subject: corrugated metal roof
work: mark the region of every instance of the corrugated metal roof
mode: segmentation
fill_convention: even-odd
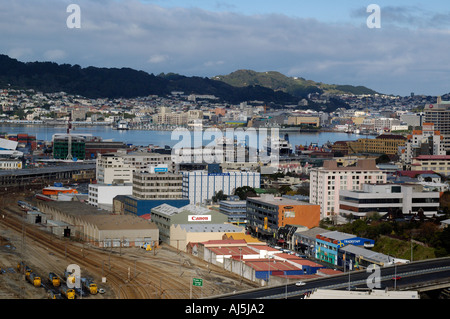
[[[339,249],[342,251],[352,253],[356,255],[364,257],[367,259],[380,262],[387,263],[393,260],[393,258],[387,255],[370,250],[362,247],[356,246],[349,244]]]
[[[179,224],[174,226],[178,226],[182,229],[189,232],[242,232],[244,228],[243,227],[239,227],[229,224]]]

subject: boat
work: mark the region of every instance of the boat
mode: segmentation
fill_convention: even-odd
[[[271,155],[272,149],[277,150],[278,150],[278,155],[281,156],[289,156],[292,152],[292,145],[289,143],[288,138],[282,139],[284,138],[270,138],[270,137],[266,139],[266,147],[269,155],[270,153]]]
[[[124,120],[120,120],[117,124],[115,128],[118,130],[128,130],[129,128],[128,122]]]
[[[78,194],[78,191],[75,189],[68,187],[52,186],[47,187],[43,188],[42,193],[42,195],[46,195],[48,196],[62,194]]]

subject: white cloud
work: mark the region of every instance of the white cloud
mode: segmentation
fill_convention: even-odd
[[[448,13],[433,14],[428,12],[422,17],[417,10],[400,11],[393,8],[382,8],[382,29],[368,29],[365,23],[367,15],[363,6],[359,17],[361,25],[324,23],[313,19],[293,18],[281,14],[247,15],[230,12],[212,12],[195,8],[166,8],[134,0],[127,1],[107,0],[100,1],[82,0],[77,2],[81,9],[81,29],[68,29],[66,25],[66,8],[70,1],[48,0],[16,0],[0,11],[0,51],[25,61],[54,59],[61,62],[84,66],[113,67],[130,67],[156,74],[172,72],[188,75],[210,76],[229,73],[244,68],[260,71],[276,70],[288,75],[297,76],[327,83],[365,85],[378,91],[397,94],[409,94],[412,90],[418,93],[441,94],[450,91],[443,83],[448,83],[447,65],[450,65],[450,44],[447,24],[426,26],[422,22],[435,16],[438,21],[445,21]],[[414,18],[418,27],[412,28],[407,27],[408,18]],[[400,23],[391,24],[389,20],[397,17]]]
[[[45,51],[43,55],[45,59],[47,59],[51,61],[57,61],[66,57],[66,52],[63,50],[57,49],[53,49],[55,50],[49,50]]]
[[[169,57],[167,55],[155,54],[156,55],[152,55],[148,60],[149,63],[162,63],[168,60]]]

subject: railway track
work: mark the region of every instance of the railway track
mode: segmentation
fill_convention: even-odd
[[[230,275],[220,271],[220,267],[208,266],[203,262],[192,264],[180,254],[178,258],[166,258],[162,256],[154,256],[154,252],[146,252],[139,250],[134,253],[121,254],[116,251],[107,251],[93,246],[55,237],[35,225],[24,222],[23,214],[18,207],[11,206],[2,208],[1,213],[6,218],[0,218],[0,223],[17,233],[17,237],[26,236],[25,251],[32,247],[39,247],[46,253],[62,261],[57,266],[73,264],[79,265],[83,274],[84,270],[95,278],[106,277],[108,286],[113,296],[108,298],[133,299],[180,299],[199,298],[209,295],[219,294],[224,291],[215,290],[221,288],[211,280],[211,284],[204,289],[192,289],[191,282],[193,276],[208,276],[214,268],[218,277]],[[40,269],[42,273],[55,271],[54,264],[47,263],[44,269]],[[65,269],[57,269],[56,272],[63,273]],[[25,252],[24,257],[28,256]]]
[[[0,218],[0,222],[9,229],[15,231],[19,234],[26,234],[27,241],[33,241],[33,245],[39,246],[50,253],[55,255],[62,259],[66,259],[71,263],[77,264],[82,268],[88,269],[100,276],[99,270],[101,270],[103,265],[103,261],[108,259],[108,255],[104,256],[101,252],[90,253],[85,251],[81,251],[79,246],[74,243],[55,238],[49,239],[49,235],[36,227],[25,223],[18,218],[15,212],[9,209],[3,209],[2,212],[5,218]],[[105,275],[117,298],[120,294],[120,298],[127,299],[138,299],[150,297],[143,287],[139,285],[129,286],[123,278],[123,268],[122,270],[118,261],[113,269],[106,271]]]

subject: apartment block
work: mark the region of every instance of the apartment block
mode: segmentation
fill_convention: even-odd
[[[341,190],[360,190],[363,184],[375,184],[386,183],[387,175],[376,166],[375,159],[359,159],[354,166],[340,167],[337,165],[337,161],[333,160],[324,161],[323,167],[313,168],[310,172],[310,203],[320,205],[321,219],[326,218],[339,213],[339,198]]]
[[[423,123],[421,130],[413,130],[412,133],[407,136],[407,139],[404,147],[400,149],[400,158],[402,162],[407,164],[411,163],[413,158],[422,155],[447,155],[444,148],[443,137],[440,133],[440,131],[435,130],[435,127],[433,123]]]
[[[450,155],[420,155],[413,158],[411,165],[411,171],[432,171],[439,174],[446,176],[450,176]]]

